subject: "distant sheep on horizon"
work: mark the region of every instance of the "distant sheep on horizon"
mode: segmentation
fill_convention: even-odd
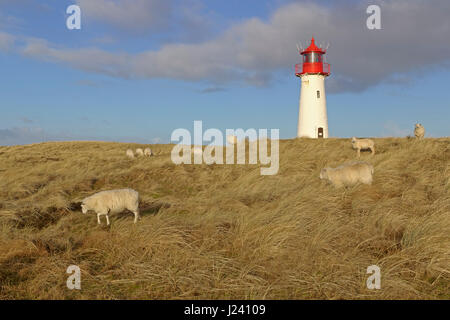
[[[134,153],[131,149],[127,149],[126,154],[127,157],[131,159],[134,159],[135,158]]]
[[[136,151],[136,155],[139,156],[144,156],[144,152],[141,148],[137,148]]]
[[[356,137],[352,137],[352,148],[357,150],[357,157],[360,157],[360,151],[363,150],[370,150],[373,156],[375,153],[375,149],[374,145],[375,145],[374,141],[371,139],[357,139]]]
[[[119,213],[127,209],[135,214],[134,222],[135,224],[140,217],[139,210],[139,193],[132,189],[126,188],[128,189],[122,189],[103,191],[97,193],[82,200],[81,208],[84,215],[90,210],[96,212],[98,224],[101,224],[100,218],[101,214],[106,216],[107,225],[110,225],[109,214],[114,214]]]
[[[419,139],[422,139],[424,137],[425,133],[425,128],[419,123],[418,122],[415,126],[414,133],[415,137]]]
[[[372,165],[366,162],[354,161],[356,162],[352,162],[344,164],[335,168],[328,167],[321,170],[320,175],[320,179],[329,181],[332,185],[338,188],[345,186],[351,186],[355,185],[359,182],[365,184],[372,184],[373,178],[374,169]]]
[[[145,148],[144,151],[144,156],[145,156],[149,157],[153,155],[153,154],[150,148]]]

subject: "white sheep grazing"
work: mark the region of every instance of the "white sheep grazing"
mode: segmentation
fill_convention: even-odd
[[[137,148],[136,151],[136,155],[139,156],[144,156],[144,152],[141,148]]]
[[[133,158],[135,157],[133,151],[130,149],[129,148],[126,152],[127,157],[131,159],[135,159]]]
[[[237,144],[237,136],[233,135],[228,135],[226,139],[227,139],[228,144],[232,145]]]
[[[425,128],[419,123],[418,122],[415,126],[414,133],[416,138],[421,139],[424,137],[425,133]]]
[[[374,170],[373,166],[368,163],[364,162],[353,162],[344,164],[335,168],[327,167],[329,168],[323,168],[320,173],[320,179],[324,179],[330,182],[337,188],[344,186],[353,186],[359,182],[365,184],[372,184]]]
[[[375,153],[375,149],[374,145],[375,145],[374,141],[370,139],[357,139],[356,137],[352,137],[352,147],[357,150],[357,156],[360,157],[360,151],[369,149],[373,156]]]
[[[150,157],[151,155],[152,157],[152,152],[150,148],[145,148],[144,152],[144,156]]]
[[[138,192],[132,189],[120,189],[116,190],[112,190],[99,192],[82,200],[81,206],[83,214],[85,214],[90,210],[96,211],[97,215],[98,224],[100,224],[100,216],[105,214],[108,226],[110,223],[109,218],[109,214],[119,213],[127,209],[133,212],[135,216],[134,221],[135,224],[140,217],[139,210],[139,196]]]

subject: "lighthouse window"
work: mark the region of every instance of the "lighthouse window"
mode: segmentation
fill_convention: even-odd
[[[322,54],[315,52],[311,52],[304,55],[304,62],[311,63],[313,63],[322,62]]]
[[[317,97],[319,100],[320,96],[320,91],[318,89],[317,93]]]

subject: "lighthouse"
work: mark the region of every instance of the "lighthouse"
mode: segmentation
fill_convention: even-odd
[[[316,46],[314,38],[312,38],[310,46],[306,50],[299,52],[303,57],[303,63],[295,65],[295,75],[301,79],[301,89],[299,105],[299,113],[297,137],[322,138],[328,138],[328,127],[325,90],[324,82],[326,77],[330,75],[330,65],[324,62],[324,57],[326,50]]]

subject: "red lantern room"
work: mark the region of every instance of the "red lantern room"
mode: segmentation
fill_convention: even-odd
[[[326,54],[326,50],[318,47],[315,44],[314,38],[312,38],[310,46],[306,50],[299,52],[303,57],[303,63],[295,65],[295,75],[299,77],[304,74],[319,74],[327,76],[330,74],[330,64],[323,62],[323,55]]]

